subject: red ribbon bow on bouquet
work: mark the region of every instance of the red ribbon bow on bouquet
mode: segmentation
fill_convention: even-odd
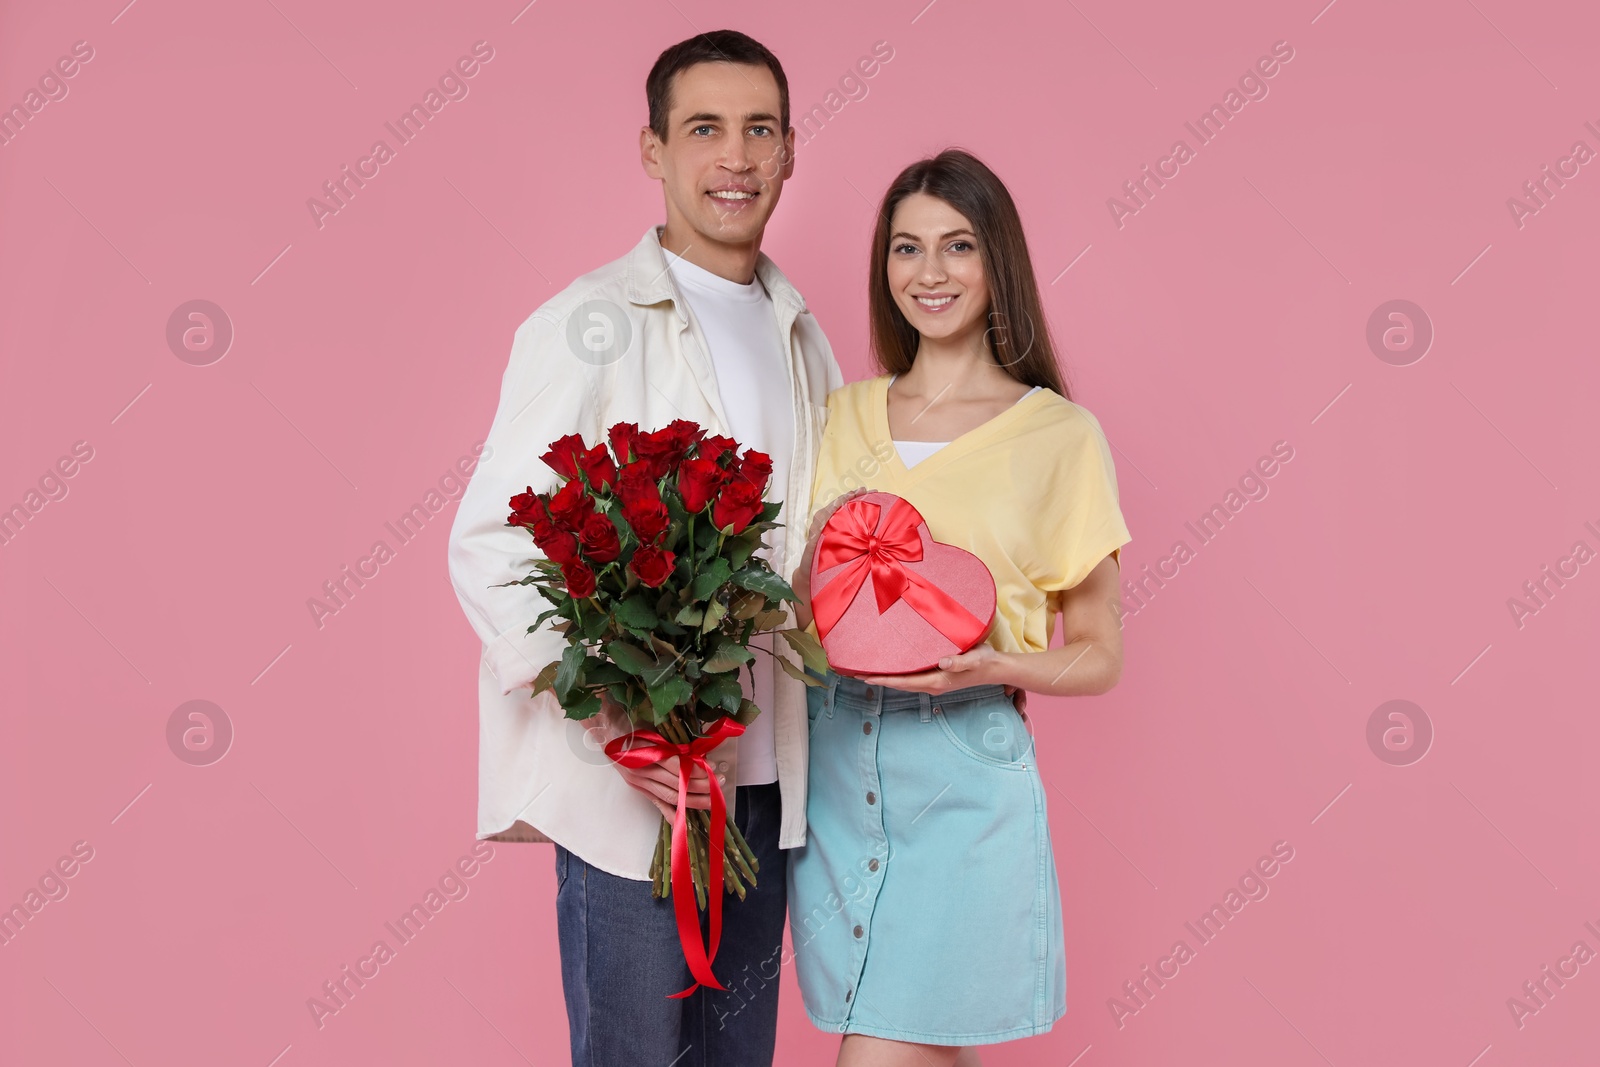
[[[705,735],[682,744],[672,742],[655,730],[642,728],[610,740],[603,749],[613,761],[636,770],[676,755],[679,759],[678,801],[671,836],[671,891],[680,940],[694,983],[669,998],[684,998],[703,985],[720,990],[727,989],[715,978],[710,966],[720,943],[724,887],[724,848],[726,828],[726,800],[717,785],[705,754],[727,739],[745,733],[745,725],[731,718],[718,718]],[[701,767],[714,782],[710,791],[711,823],[708,833],[708,884],[710,927],[709,949],[701,944],[689,855],[687,791],[693,766]]]
[[[870,572],[880,616],[896,602],[903,600],[959,648],[968,649],[981,638],[989,626],[945,592],[904,565],[924,558],[919,529],[923,518],[903,497],[891,505],[882,531],[874,533],[883,508],[877,503],[857,499],[842,506],[828,522],[826,533],[819,545],[813,572],[820,573],[844,563],[850,566],[813,594],[812,609],[819,637],[825,638],[853,601]]]

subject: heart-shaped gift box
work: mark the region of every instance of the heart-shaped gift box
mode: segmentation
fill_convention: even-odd
[[[934,669],[941,657],[963,653],[982,641],[993,619],[997,595],[993,578],[983,561],[965,549],[933,540],[923,516],[905,499],[887,492],[868,492],[837,508],[818,536],[811,572],[812,610],[819,635],[832,667],[845,674],[905,674]]]

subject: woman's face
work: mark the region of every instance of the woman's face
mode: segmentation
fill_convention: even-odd
[[[891,218],[887,268],[888,287],[904,316],[924,337],[954,340],[987,328],[990,298],[976,235],[968,219],[948,203],[924,193],[915,193],[900,201]]]

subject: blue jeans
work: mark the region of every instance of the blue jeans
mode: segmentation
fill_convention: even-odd
[[[569,1021],[572,1063],[577,1067],[734,1067],[773,1063],[787,896],[787,853],[778,847],[781,809],[778,783],[736,787],[731,816],[759,861],[756,885],[742,902],[735,894],[724,895],[722,938],[712,968],[726,991],[702,987],[683,999],[668,998],[692,983],[679,938],[671,898],[652,898],[650,883],[611,875],[556,844],[557,912],[563,986]],[[709,928],[708,915],[700,913],[702,944]]]

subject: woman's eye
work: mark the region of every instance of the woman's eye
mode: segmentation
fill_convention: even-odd
[[[893,251],[897,253],[908,251],[912,252],[916,252],[917,250],[915,246],[907,244],[901,244],[894,247]]]
[[[959,246],[961,249],[970,250],[971,246],[969,242],[963,241],[957,241],[952,243],[951,247],[953,251]]]

